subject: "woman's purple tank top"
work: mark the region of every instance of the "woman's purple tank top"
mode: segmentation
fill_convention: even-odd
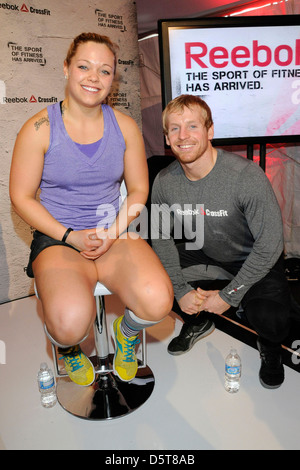
[[[67,227],[71,227],[75,230],[110,226],[119,211],[120,195],[120,184],[123,179],[125,142],[112,109],[107,105],[102,105],[104,124],[104,134],[94,153],[89,156],[70,138],[64,126],[59,103],[47,107],[50,124],[50,144],[44,159],[44,167],[40,186],[41,190],[40,199],[43,206],[51,213],[53,217]]]

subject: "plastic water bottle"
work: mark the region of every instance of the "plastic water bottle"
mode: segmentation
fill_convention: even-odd
[[[38,385],[40,393],[41,402],[42,406],[46,408],[50,408],[54,406],[57,402],[56,389],[54,377],[53,373],[46,363],[42,363],[40,366],[40,369],[37,376]]]
[[[236,349],[232,348],[229,354],[226,358],[225,363],[225,388],[227,392],[233,393],[238,392],[240,387],[241,367],[241,359],[236,350]]]

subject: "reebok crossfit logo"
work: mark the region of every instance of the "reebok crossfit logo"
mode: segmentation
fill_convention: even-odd
[[[7,3],[0,3],[0,9],[21,12],[26,13],[30,13],[42,15],[46,15],[50,16],[51,14],[50,10],[46,9],[38,9],[30,6],[28,7],[24,2],[21,7],[19,5],[15,4],[11,4],[6,2]]]
[[[177,208],[177,214],[185,216],[190,215],[204,215],[212,217],[228,217],[228,211],[223,209],[221,209],[217,211],[212,211],[208,209],[204,210],[204,206],[199,209],[190,209],[192,208],[183,209]]]
[[[35,103],[56,103],[58,100],[58,98],[53,96],[51,97],[42,97],[40,96],[36,97],[32,94],[30,98],[22,96],[20,97],[13,97],[1,96],[1,81],[0,83],[0,94],[1,104],[14,104]],[[4,85],[4,94],[5,92],[5,83]]]

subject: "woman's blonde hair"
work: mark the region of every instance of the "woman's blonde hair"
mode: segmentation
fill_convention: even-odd
[[[76,37],[71,44],[68,51],[65,61],[65,63],[69,66],[72,59],[76,53],[79,45],[88,42],[93,42],[106,45],[114,55],[114,74],[116,70],[117,60],[117,53],[119,49],[118,45],[112,42],[109,37],[105,36],[95,33],[82,33]]]

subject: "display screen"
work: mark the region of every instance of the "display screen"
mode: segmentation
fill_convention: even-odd
[[[196,20],[159,20],[160,55],[162,79],[162,95],[163,107],[172,99],[182,94],[190,94],[197,95],[207,102],[212,111],[214,123],[214,144],[222,144],[289,142],[298,142],[300,135],[300,22],[299,15],[225,18],[203,18]]]

